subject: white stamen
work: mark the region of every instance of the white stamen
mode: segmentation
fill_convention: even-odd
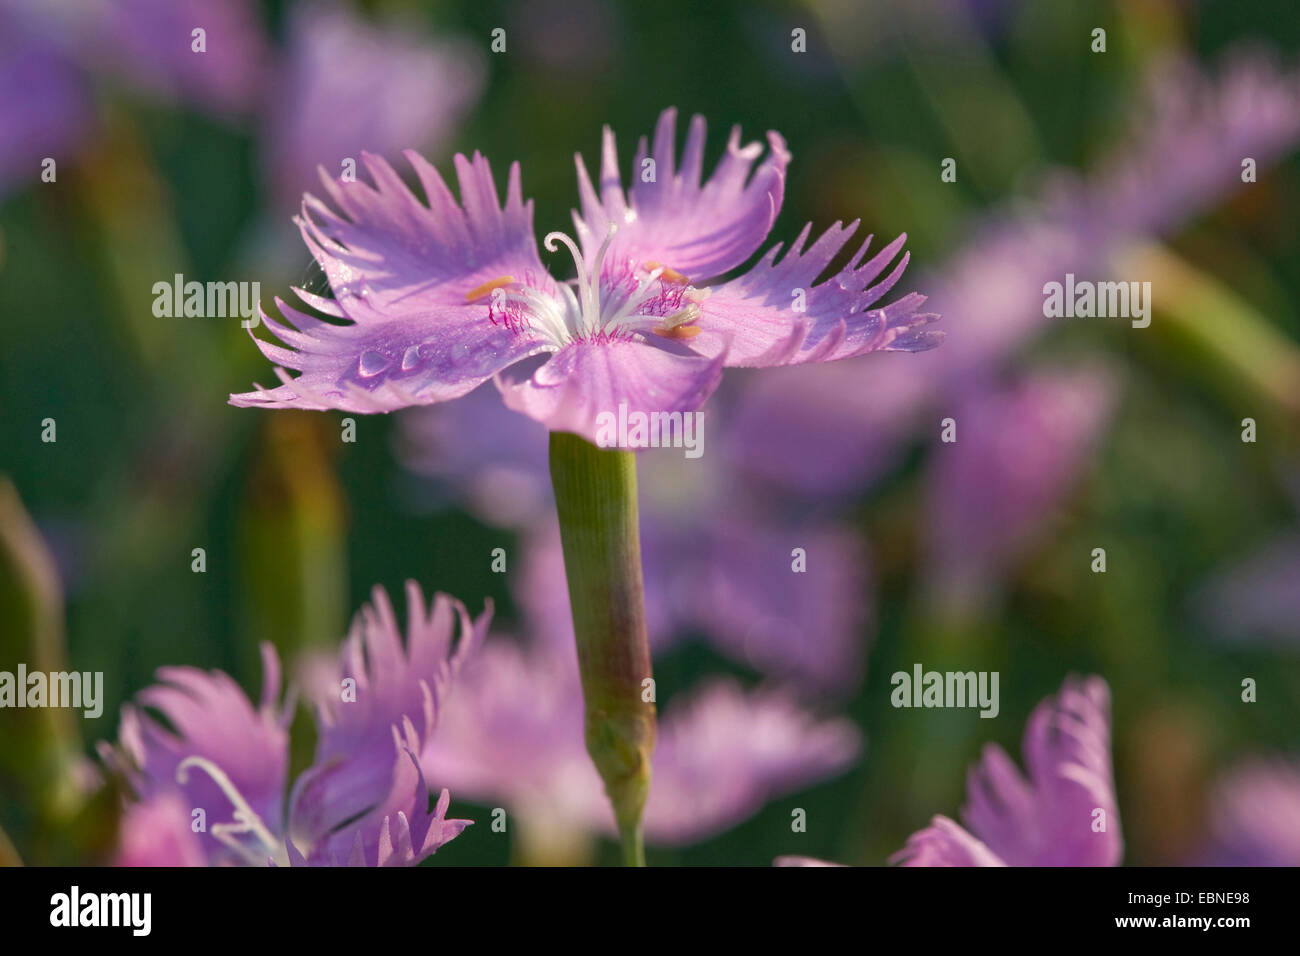
[[[503,292],[507,303],[520,308],[536,329],[561,349],[573,341],[602,334],[671,328],[694,321],[701,313],[696,303],[708,295],[708,290],[697,290],[687,284],[682,294],[686,307],[668,317],[640,312],[645,303],[664,293],[665,274],[675,286],[687,283],[685,278],[664,264],[646,263],[646,274],[638,276],[631,291],[623,281],[616,282],[602,303],[601,280],[604,261],[618,227],[611,223],[602,242],[591,256],[585,255],[575,240],[563,232],[555,231],[544,236],[544,248],[554,253],[561,244],[569,251],[575,265],[576,277],[568,282],[556,284],[560,298],[532,288],[508,276],[486,283],[466,295],[473,300]]]
[[[206,773],[214,782],[235,808],[233,815],[234,822],[214,824],[209,831],[219,841],[239,854],[245,861],[255,865],[265,865],[269,856],[281,865],[288,865],[287,853],[282,842],[270,831],[222,769],[208,759],[191,755],[180,762],[176,770],[176,781],[183,786],[188,781],[190,768],[195,767]],[[257,838],[267,851],[259,856],[256,850],[245,845],[237,839],[235,835],[250,833]]]

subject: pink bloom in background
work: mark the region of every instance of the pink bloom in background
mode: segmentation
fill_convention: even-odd
[[[1211,791],[1209,805],[1209,833],[1203,861],[1216,866],[1300,866],[1300,763],[1281,759],[1252,758],[1241,763],[1218,781]]]
[[[484,59],[477,48],[461,41],[433,39],[418,24],[395,21],[372,24],[341,3],[309,2],[292,7],[287,26],[286,49],[277,65],[276,84],[265,114],[265,160],[268,178],[278,205],[292,208],[315,179],[318,166],[339,177],[345,158],[358,163],[364,149],[384,156],[412,143],[437,149],[478,97],[485,79]]]
[[[934,442],[925,509],[929,570],[926,586],[955,607],[979,607],[1004,577],[1008,567],[1049,530],[1049,520],[1081,477],[1108,422],[1115,400],[1113,379],[1101,368],[1068,369],[1042,367],[1013,385],[969,392],[952,410],[957,440],[953,443]]]
[[[208,866],[210,852],[217,852],[205,846],[205,835],[193,832],[192,826],[191,807],[179,792],[161,794],[143,801],[130,803],[125,809],[119,823],[118,846],[113,864],[122,867],[181,866]]]
[[[116,0],[112,2],[46,3],[0,0],[0,81],[10,93],[0,103],[0,196],[17,184],[38,181],[45,157],[62,164],[75,159],[99,130],[92,89],[106,80],[116,80],[154,96],[180,100],[223,116],[247,111],[253,104],[267,50],[257,4],[246,0]],[[192,29],[206,29],[207,53],[192,52]]]
[[[255,707],[228,675],[185,667],[162,668],[159,680],[123,709],[119,749],[101,745],[103,759],[121,772],[134,795],[125,812],[119,863],[126,865],[262,864],[297,865],[414,865],[460,833],[471,821],[446,819],[450,796],[444,789],[433,811],[417,754],[436,724],[436,704],[466,657],[482,641],[491,609],[472,621],[462,605],[440,593],[427,610],[417,585],[408,584],[408,635],[405,646],[388,598],[380,588],[355,620],[328,685],[331,692],[318,698],[318,742],[314,764],[297,778],[284,807],[292,701],[281,703],[279,661],[272,647],[263,645],[264,681],[260,703]],[[203,810],[204,831],[192,833],[194,811]],[[143,708],[162,714],[165,726]]]
[[[31,16],[0,2],[0,83],[6,91],[22,90],[22,96],[14,93],[0,97],[0,199],[16,185],[39,179],[44,158],[51,158],[61,165],[77,156],[93,128],[94,120],[87,81],[61,46]]]
[[[784,867],[820,867],[841,868],[845,865],[806,856],[789,855],[776,858],[773,862],[773,866]]]
[[[1300,647],[1300,531],[1289,530],[1272,538],[1255,552],[1217,572],[1193,595],[1192,610],[1198,622],[1218,636],[1238,641],[1268,643],[1294,651]],[[1300,472],[1289,472],[1283,475],[1283,486],[1289,493],[1294,510],[1300,515]]]
[[[933,396],[934,383],[916,374],[915,363],[878,363],[868,372],[859,361],[849,361],[822,368],[793,367],[774,371],[743,383],[732,406],[730,424],[720,440],[740,479],[765,488],[773,497],[810,503],[843,503],[855,497],[899,464],[908,443],[915,435],[928,400]]]
[[[967,803],[960,814],[968,829],[943,816],[934,817],[929,827],[915,833],[891,860],[906,866],[1118,866],[1123,848],[1111,762],[1110,694],[1106,682],[1097,676],[1080,680],[1068,678],[1057,696],[1041,702],[1028,719],[1023,742],[1027,779],[1001,747],[990,743],[967,777]]]
[[[525,643],[495,636],[467,663],[444,707],[437,732],[429,739],[421,758],[431,785],[450,787],[473,800],[504,802],[521,825],[521,838],[530,847],[571,847],[592,832],[614,833],[614,818],[584,745],[583,708],[573,639],[543,622]],[[732,680],[713,680],[662,707],[645,818],[646,839],[655,844],[679,845],[697,842],[742,822],[771,800],[842,772],[857,758],[861,740],[854,725],[843,719],[819,720],[800,708],[786,691],[769,687],[746,692]]]
[[[1037,201],[1009,203],[975,224],[968,239],[926,280],[933,293],[926,305],[945,315],[946,346],[899,369],[880,364],[867,374],[851,365],[833,370],[788,369],[753,382],[741,395],[730,437],[738,466],[788,492],[807,497],[857,494],[898,461],[918,427],[933,428],[968,391],[981,389],[1020,348],[1062,321],[1043,318],[1043,283],[1063,280],[1067,271],[1081,278],[1115,279],[1113,258],[1129,240],[1169,234],[1217,204],[1241,183],[1241,158],[1255,157],[1261,171],[1295,150],[1300,137],[1300,72],[1281,69],[1267,55],[1239,52],[1227,58],[1216,74],[1206,74],[1184,61],[1165,61],[1150,70],[1144,96],[1133,111],[1131,134],[1088,176],[1063,170],[1050,173]]]
[[[648,632],[655,655],[666,653],[691,634],[703,635],[715,650],[755,671],[823,694],[852,690],[862,678],[873,583],[867,551],[852,533],[827,523],[748,522],[723,514],[705,522],[691,510],[677,515],[644,509],[641,537]],[[574,642],[558,525],[552,520],[534,530],[526,540],[519,601],[532,612],[533,620],[559,632],[563,641]],[[801,547],[808,570],[794,572],[792,551]]]
[[[786,515],[757,496],[725,454],[710,455],[708,463],[686,459],[678,448],[643,452],[638,463],[642,556],[648,630],[653,650],[662,654],[690,634],[703,634],[716,650],[762,673],[823,692],[851,689],[862,676],[867,630],[871,624],[874,585],[868,548],[851,530],[826,515]],[[535,422],[507,411],[488,388],[480,388],[458,403],[403,414],[398,453],[408,468],[438,484],[412,493],[422,505],[435,493],[466,504],[486,521],[522,529],[524,558],[518,598],[530,611],[532,622],[553,622],[569,642],[574,640],[568,613],[568,594],[547,469],[547,431]],[[705,430],[704,448],[726,429],[712,412]],[[796,549],[802,549],[805,571],[794,571]]]
[[[270,51],[261,17],[260,4],[253,0],[116,0],[104,5],[105,12],[87,40],[86,58],[99,68],[113,72],[151,94],[188,101],[217,114],[237,114],[252,111],[263,88]],[[195,52],[194,30],[203,29],[204,52]]]
[[[278,367],[282,385],[230,397],[236,405],[382,412],[457,398],[494,375],[506,404],[555,430],[572,431],[595,442],[599,413],[696,411],[717,386],[723,365],[773,366],[837,359],[879,350],[923,350],[938,344],[939,334],[922,328],[937,317],[918,311],[925,297],[912,293],[883,308],[870,309],[900,278],[908,256],[883,275],[902,250],[902,236],[864,264],[865,241],[841,272],[819,285],[815,280],[857,229],[836,224],[808,247],[809,225],[783,257],[776,246],[749,272],[721,284],[707,285],[747,260],[765,239],[781,203],[788,153],[780,136],[770,132],[767,158],[757,143],[742,146],[737,128],[713,176],[701,184],[705,130],[703,118],[693,118],[679,171],[676,167],[675,109],[661,114],[650,154],[643,138],[634,165],[638,180],[626,196],[619,181],[613,133],[605,130],[598,194],[579,158],[580,213],[573,214],[579,243],[558,232],[545,237],[549,252],[565,245],[573,257],[577,279],[557,284],[542,267],[532,230],[532,203],[523,200],[519,165],[512,164],[504,207],[485,158],[456,156],[460,204],[428,161],[407,151],[429,204],[421,203],[384,160],[366,153],[363,160],[375,183],[322,181],[336,209],[308,195],[298,222],[305,241],[330,280],[333,300],[298,291],[304,302],[340,322],[320,320],[279,303],[292,328],[264,315],[268,327],[286,346],[256,340],[269,360],[301,373],[296,379]],[[654,177],[647,182],[643,160],[654,160]]]

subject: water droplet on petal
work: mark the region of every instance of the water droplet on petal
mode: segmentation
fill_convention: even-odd
[[[358,365],[359,373],[364,377],[372,377],[384,371],[389,365],[388,358],[376,350],[366,350],[360,357]]]
[[[418,365],[420,360],[419,346],[411,346],[406,349],[402,359],[401,366],[402,371],[408,371]]]

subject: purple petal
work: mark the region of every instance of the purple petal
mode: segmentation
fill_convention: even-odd
[[[909,867],[995,867],[1007,865],[994,852],[951,819],[941,815],[932,818],[930,826],[911,835],[904,847],[890,858],[890,862]]]
[[[1095,677],[1067,680],[1058,696],[1044,701],[1035,709],[1027,724],[1023,746],[1029,779],[1025,778],[1001,749],[990,744],[981,761],[968,774],[967,803],[961,814],[974,833],[1011,865],[1050,866],[1116,866],[1122,857],[1123,845],[1111,764],[1109,691],[1105,680]]]
[[[1236,641],[1258,641],[1293,650],[1300,646],[1300,554],[1300,534],[1290,533],[1270,541],[1256,553],[1218,573],[1197,594],[1193,605],[1198,617],[1218,634]]]
[[[483,639],[491,613],[490,607],[472,621],[462,604],[440,593],[427,612],[417,584],[408,581],[408,637],[405,648],[391,603],[382,589],[373,591],[373,604],[362,608],[343,646],[331,693],[317,700],[319,733],[314,765],[296,781],[290,800],[291,838],[309,848],[308,858],[321,853],[331,856],[344,852],[354,839],[351,831],[364,823],[369,827],[362,845],[367,854],[377,845],[381,821],[390,812],[409,811],[411,772],[402,748],[417,752],[436,726],[438,703],[465,658]],[[351,681],[354,694],[345,694],[343,681]],[[344,831],[339,831],[343,823],[361,818]],[[406,819],[415,822],[419,816],[411,810]]]
[[[437,730],[424,746],[420,760],[431,785],[448,787],[469,798],[481,801],[503,799],[564,814],[573,801],[565,798],[576,791],[579,803],[601,803],[602,789],[583,743],[583,707],[574,644],[555,648],[536,642],[524,644],[495,635],[468,661],[445,703]]]
[[[934,386],[918,362],[882,362],[866,367],[867,358],[826,366],[773,369],[752,378],[735,403],[726,433],[721,439],[728,457],[749,480],[772,487],[775,493],[821,504],[860,494],[899,462]]]
[[[871,584],[868,559],[857,536],[828,526],[782,527],[719,517],[711,527],[676,536],[675,563],[691,570],[695,621],[717,646],[763,673],[783,677],[824,691],[851,688],[862,676],[864,651],[863,632]],[[796,547],[805,551],[806,571],[794,572],[792,552]]]
[[[1300,866],[1300,764],[1279,759],[1251,758],[1237,766],[1214,786],[1210,798],[1210,830],[1209,863],[1222,866]]]
[[[793,855],[788,855],[775,858],[772,866],[781,867],[830,867],[841,868],[845,865],[810,857]]]
[[[85,141],[94,121],[88,85],[53,40],[32,29],[8,10],[0,9],[0,87],[12,93],[0,98],[0,198],[12,187],[39,178],[44,158],[51,158],[61,165],[74,159]]]
[[[306,241],[328,278],[335,298],[329,300],[298,293],[306,302],[349,324],[328,322],[277,304],[294,329],[278,323],[263,310],[262,321],[288,348],[257,340],[262,352],[279,365],[303,373],[295,379],[279,368],[282,386],[230,396],[232,404],[376,412],[447,400],[465,394],[503,368],[552,346],[524,325],[497,318],[486,301],[466,301],[486,284],[507,275],[551,297],[559,290],[541,268],[532,231],[532,201],[523,202],[518,164],[512,165],[506,203],[501,207],[487,160],[476,153],[472,161],[456,156],[462,203],[458,205],[434,167],[413,151],[406,152],[429,198],[429,206],[419,202],[384,159],[364,152],[361,159],[376,183],[322,181],[340,212],[307,195],[298,223]]]
[[[726,355],[727,366],[768,366],[830,361],[880,350],[922,351],[936,346],[943,334],[922,328],[939,317],[918,311],[926,297],[912,293],[883,308],[870,308],[896,284],[909,258],[905,253],[888,275],[881,276],[900,251],[906,236],[901,236],[863,264],[871,236],[838,274],[817,285],[816,280],[857,229],[857,221],[846,227],[837,222],[805,250],[811,226],[806,226],[784,256],[777,260],[781,245],[774,246],[750,272],[713,289],[700,304],[702,315],[697,323],[702,332],[691,341],[696,350],[707,355]]]
[[[676,167],[675,131],[677,110],[669,107],[659,117],[650,154],[642,137],[633,168],[633,184],[626,198],[622,189],[613,132],[604,128],[598,196],[580,155],[576,157],[582,212],[573,216],[582,246],[589,254],[598,248],[612,226],[618,228],[608,253],[612,260],[642,265],[652,261],[669,267],[697,284],[718,276],[743,263],[763,243],[782,204],[786,167],[790,158],[783,139],[776,132],[768,132],[769,154],[751,178],[750,172],[763,151],[760,143],[741,145],[739,127],[733,128],[724,156],[711,177],[701,184],[706,121],[699,114],[692,118],[680,168]],[[654,160],[654,181],[645,182],[646,159]]]
[[[861,748],[859,731],[849,720],[820,721],[801,709],[787,692],[767,688],[746,693],[733,681],[720,680],[705,686],[683,701],[672,700],[664,712],[652,761],[652,785],[645,809],[646,838],[658,844],[683,845],[704,840],[747,819],[769,802],[843,772],[856,760]]]
[[[676,350],[632,339],[578,340],[558,351],[528,378],[526,370],[508,370],[496,379],[506,405],[544,424],[549,430],[572,432],[595,444],[602,444],[600,415],[619,416],[623,406],[629,414],[647,415],[697,411],[718,385],[722,371],[722,356],[708,360],[681,349]]]
[[[112,865],[122,867],[194,867],[207,865],[208,859],[198,836],[191,829],[191,810],[177,794],[169,793],[127,806],[119,823],[118,846]]]

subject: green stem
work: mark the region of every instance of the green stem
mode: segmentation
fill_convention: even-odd
[[[646,630],[638,524],[635,456],[630,451],[602,450],[573,434],[553,432],[550,438],[550,464],[559,520],[585,705],[586,746],[605,785],[619,829],[625,865],[644,866],[641,817],[650,782],[650,756],[654,746],[656,730],[653,694],[644,693],[652,672]]]

